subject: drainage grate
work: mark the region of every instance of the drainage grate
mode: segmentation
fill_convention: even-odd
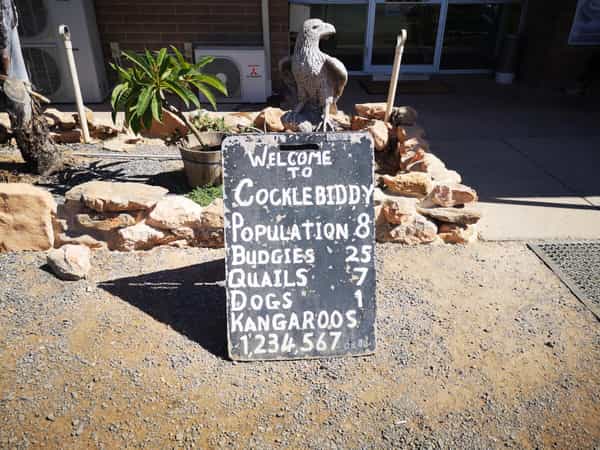
[[[566,242],[554,242],[539,244],[528,244],[529,248],[538,255],[570,289],[579,299],[582,303],[588,307],[600,321],[600,241],[568,241]]]

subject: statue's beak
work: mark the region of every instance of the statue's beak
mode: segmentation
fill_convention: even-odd
[[[326,38],[336,33],[336,29],[333,25],[328,23],[324,23],[323,26],[323,30],[321,33],[321,38]]]

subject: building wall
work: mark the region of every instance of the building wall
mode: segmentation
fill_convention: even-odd
[[[594,59],[597,65],[600,58],[600,47],[576,46],[569,46],[568,41],[572,23],[576,10],[577,0],[548,1],[544,0],[529,0],[524,35],[522,60],[520,73],[522,80],[531,85],[538,86],[542,85],[568,87],[574,85]]]
[[[210,45],[233,45],[262,46],[261,0],[95,0],[96,15],[105,58],[111,60],[110,42],[118,42],[121,49],[139,51],[147,48],[153,50],[170,45],[183,49],[183,42]],[[275,85],[279,78],[276,70],[279,59],[288,54],[288,0],[270,0],[270,16],[273,78]]]

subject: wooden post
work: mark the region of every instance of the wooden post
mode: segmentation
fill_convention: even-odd
[[[402,29],[400,34],[397,38],[397,42],[395,51],[395,55],[391,77],[388,93],[385,121],[388,122],[393,108],[401,63],[405,44],[407,37],[407,33],[406,29]]]

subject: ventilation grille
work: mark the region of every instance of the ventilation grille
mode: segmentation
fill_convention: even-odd
[[[34,38],[44,33],[47,29],[49,25],[49,17],[47,5],[45,0],[17,0],[16,3],[19,16],[19,33],[22,38]]]
[[[225,85],[227,89],[229,98],[236,98],[241,97],[241,74],[237,64],[233,59],[222,57],[216,57],[213,62],[203,67],[202,71],[207,74],[213,75],[220,79]],[[220,99],[226,97],[224,95],[213,90],[217,99]]]
[[[36,91],[46,96],[51,97],[58,92],[62,84],[61,73],[56,61],[56,49],[46,48],[23,48],[23,55],[30,74],[32,85]]]

